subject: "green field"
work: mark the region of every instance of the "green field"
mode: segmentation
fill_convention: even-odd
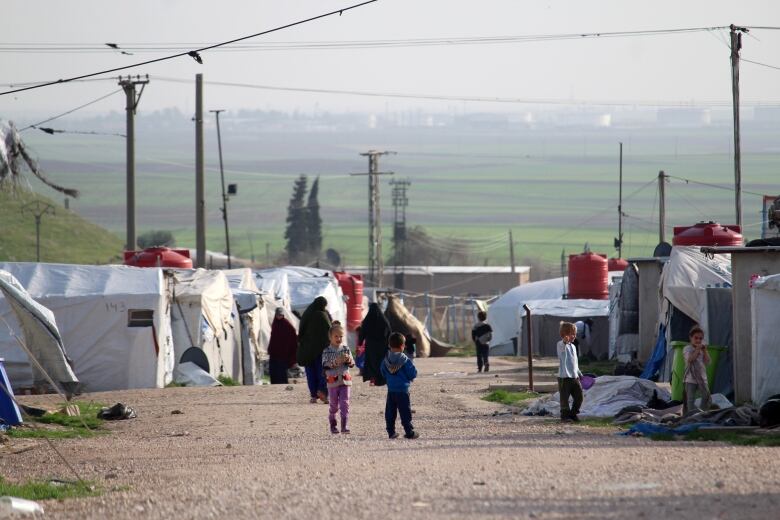
[[[267,245],[272,261],[282,253],[286,207],[296,175],[321,176],[320,201],[324,232],[324,247],[337,248],[346,264],[366,264],[367,178],[348,175],[366,170],[366,159],[357,154],[372,148],[395,150],[399,155],[382,157],[379,167],[411,179],[407,224],[424,226],[436,238],[497,239],[512,228],[518,261],[538,257],[551,266],[559,264],[562,249],[568,254],[581,251],[587,241],[593,250],[613,256],[612,238],[617,235],[618,141],[624,141],[624,256],[649,256],[658,240],[658,200],[655,180],[659,170],[676,176],[725,186],[722,190],[671,179],[667,187],[667,240],[671,242],[672,226],[692,224],[701,220],[734,221],[733,169],[730,148],[730,126],[697,129],[602,129],[530,130],[496,133],[417,129],[351,133],[252,133],[233,131],[228,124],[222,134],[227,182],[239,184],[238,195],[228,203],[233,254],[265,262]],[[49,175],[58,182],[81,189],[83,196],[70,204],[77,213],[123,237],[125,224],[124,141],[118,138],[28,134],[24,135]],[[194,246],[194,155],[192,134],[137,135],[137,222],[139,233],[153,229],[172,229],[180,246]],[[743,189],[758,193],[779,193],[780,129],[746,129],[743,135]],[[224,248],[215,136],[207,133],[207,248],[220,251]],[[746,193],[743,198],[745,233],[749,239],[760,235],[761,197]],[[382,179],[383,248],[388,257],[391,253],[392,213],[389,178]],[[508,264],[509,248],[500,244],[474,250],[473,264]]]

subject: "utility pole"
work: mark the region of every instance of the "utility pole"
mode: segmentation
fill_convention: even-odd
[[[406,256],[406,208],[408,205],[408,199],[406,195],[406,191],[411,184],[410,179],[396,180],[394,179],[389,182],[393,186],[392,193],[392,200],[394,211],[394,227],[393,232],[394,254],[394,287],[400,289],[404,289],[404,276]]]
[[[126,94],[126,239],[125,250],[136,250],[135,188],[135,153],[134,117],[144,89],[149,82],[148,75],[143,78],[137,75],[134,80],[132,76],[127,76],[127,78],[119,77],[119,84]],[[136,88],[139,84],[141,87],[140,92],[136,93]]]
[[[21,210],[22,215],[31,214],[34,216],[36,225],[36,262],[40,262],[40,231],[42,216],[46,214],[55,215],[55,209],[51,204],[38,201],[32,201],[22,206]]]
[[[511,273],[516,273],[515,261],[515,257],[514,244],[512,230],[510,229],[508,233],[509,241],[510,262],[511,266]]]
[[[368,179],[369,203],[368,213],[369,219],[369,266],[368,279],[377,287],[381,287],[383,283],[383,269],[382,246],[380,211],[379,180],[379,175],[391,175],[395,172],[380,172],[378,168],[378,157],[384,155],[394,154],[397,152],[371,150],[359,155],[368,157],[369,164],[368,173],[356,173],[350,175],[367,175]]]
[[[231,258],[229,235],[229,231],[227,207],[228,197],[225,190],[225,185],[222,150],[221,143],[221,136],[219,118],[219,114],[225,110],[224,109],[210,110],[209,111],[216,114],[216,122],[218,142],[219,158],[221,182],[222,198],[223,205],[220,209],[222,213],[224,222],[227,260],[228,269],[232,269]]]
[[[739,67],[740,51],[742,47],[742,33],[747,33],[749,29],[742,27],[738,27],[732,24],[730,27],[730,48],[732,85],[733,107],[734,147],[735,202],[736,224],[742,227],[741,178],[741,161],[739,89]]]
[[[618,258],[622,258],[622,244],[623,240],[622,223],[623,212],[622,211],[622,191],[623,169],[623,144],[621,141],[619,144],[619,190],[618,219],[618,237],[615,242],[618,253]]]
[[[658,178],[659,202],[659,243],[665,242],[665,219],[666,215],[665,208],[665,181],[666,177],[664,171],[659,171]]]
[[[196,155],[195,159],[196,203],[196,268],[206,268],[205,212],[204,160],[203,110],[203,75],[199,73],[196,76],[196,102],[195,125],[195,135]]]

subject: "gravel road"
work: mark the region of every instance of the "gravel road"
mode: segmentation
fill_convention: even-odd
[[[99,519],[180,518],[432,518],[740,518],[777,518],[780,507],[780,451],[772,448],[736,447],[718,443],[660,442],[617,436],[612,428],[563,425],[552,419],[500,414],[504,407],[479,400],[491,382],[512,380],[519,364],[494,358],[491,374],[474,374],[475,359],[465,358],[416,359],[420,375],[411,392],[419,440],[387,440],[383,418],[385,389],[358,383],[353,387],[351,435],[332,435],[327,431],[327,406],[309,404],[305,382],[286,386],[158,389],[91,394],[83,398],[109,404],[120,401],[135,407],[139,418],[107,424],[112,433],[91,438],[54,441],[83,478],[94,480],[107,491],[98,497],[44,502],[47,518]],[[45,442],[24,440],[36,449],[0,457],[0,474],[11,481],[32,478],[73,478]],[[47,397],[23,397],[26,404],[47,403]]]

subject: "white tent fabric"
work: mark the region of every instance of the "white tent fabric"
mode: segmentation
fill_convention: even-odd
[[[709,258],[701,252],[699,246],[674,246],[672,250],[669,260],[664,266],[661,276],[660,283],[662,296],[676,308],[701,325],[705,331],[709,330],[708,322],[706,287],[731,287],[732,280],[730,254],[719,255]]]
[[[61,390],[68,394],[75,390],[78,380],[68,360],[54,314],[49,309],[35,302],[14,276],[8,272],[0,270],[0,291],[13,312],[24,336],[19,348],[35,360]],[[47,386],[48,380],[33,363],[32,370],[34,386]],[[12,321],[0,311],[3,323],[11,327]],[[13,335],[18,337],[17,331],[8,331]],[[11,382],[15,381],[12,372]]]
[[[256,278],[264,279],[277,279],[281,285],[286,278],[288,288],[280,287],[276,290],[277,299],[283,299],[283,295],[288,294],[291,308],[302,314],[317,296],[323,296],[328,300],[327,309],[333,320],[338,320],[346,324],[346,306],[341,288],[331,271],[314,268],[291,266],[254,271]]]
[[[567,288],[568,278],[563,277],[528,283],[513,288],[490,305],[488,312],[488,321],[493,329],[493,334],[490,347],[511,343],[512,339],[520,336],[522,305],[530,301],[556,299],[561,300]]]
[[[537,315],[565,316],[571,318],[581,318],[599,316],[609,316],[610,300],[569,299],[571,300],[532,300],[524,303],[531,309],[532,314]]]
[[[668,401],[671,397],[668,391],[658,386],[652,381],[630,376],[601,376],[596,378],[593,386],[589,389],[585,390],[580,415],[586,417],[612,417],[625,407],[637,405],[644,405],[653,397],[653,393],[657,391],[657,397]],[[560,394],[557,392],[549,396],[542,397],[528,407],[527,412],[533,414],[539,414],[544,410],[547,414],[556,416],[560,415]]]
[[[290,292],[287,272],[282,269],[272,268],[270,269],[258,270],[254,271],[256,287],[265,293],[271,295],[285,307],[290,309]]]
[[[268,304],[256,285],[254,276],[250,268],[243,268],[224,271],[232,290],[241,317],[242,333],[243,384],[258,384],[262,379],[262,364],[268,358],[267,350],[270,339],[271,327],[268,312]]]
[[[770,397],[776,394],[780,394],[780,349],[778,345],[778,309],[780,309],[780,275],[776,274],[756,279],[751,290],[752,351],[752,401],[758,405],[762,404]]]
[[[50,309],[56,318],[68,356],[72,359],[74,372],[87,391],[162,387],[172,380],[173,362],[173,348],[167,295],[161,269],[155,268],[140,268],[125,266],[97,266],[31,263],[1,263],[0,268],[12,274],[39,303]],[[26,355],[21,354],[17,345],[0,331],[0,355],[4,356],[26,376],[16,384],[31,382],[32,375]]]
[[[204,351],[209,361],[211,374],[216,377],[223,374],[229,376],[237,381],[241,380],[242,375],[239,345],[239,327],[237,323],[238,318],[232,293],[226,276],[222,271],[198,270],[172,270],[174,303],[172,314],[172,324],[175,358],[177,366],[183,353],[192,346],[196,346]]]

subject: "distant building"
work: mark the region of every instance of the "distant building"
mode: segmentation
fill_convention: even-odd
[[[431,293],[439,295],[460,296],[489,296],[501,294],[515,287],[529,282],[530,266],[516,266],[514,274],[510,266],[406,266],[403,271],[402,284],[405,291],[420,293]],[[394,276],[392,266],[386,266],[384,272],[385,286],[393,286]],[[346,272],[353,274],[367,274],[367,268],[362,266],[345,268]]]

